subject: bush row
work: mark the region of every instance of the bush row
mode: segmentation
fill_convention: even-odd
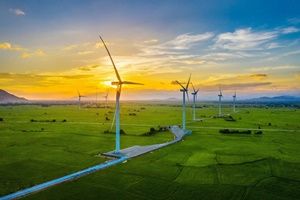
[[[58,121],[54,119],[52,120],[36,120],[32,119],[29,121],[34,122],[67,122],[67,120],[65,119],[61,121]]]
[[[226,129],[222,129],[218,132],[225,134],[251,134],[251,130],[239,130],[231,129],[233,130]],[[262,131],[255,131],[254,134],[262,134]]]

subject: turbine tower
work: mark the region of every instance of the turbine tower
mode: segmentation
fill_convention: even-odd
[[[222,91],[221,90],[221,86],[219,85],[220,94],[218,95],[219,99],[219,116],[223,115],[222,114],[222,111],[221,110],[222,108],[221,103],[222,105],[221,98],[223,98]]]
[[[78,108],[80,111],[81,107],[81,97],[85,97],[87,96],[82,96],[78,90],[77,88],[78,96]]]
[[[183,131],[186,131],[186,105],[185,100],[185,96],[186,94],[188,99],[188,88],[191,77],[191,73],[188,81],[186,87],[185,87],[180,83],[176,80],[176,82],[183,88],[179,91],[183,92],[183,118],[182,127]]]
[[[116,146],[115,153],[118,154],[120,150],[120,122],[119,105],[120,97],[121,93],[121,89],[123,84],[129,84],[144,85],[140,83],[131,82],[127,81],[122,81],[120,76],[115,65],[110,53],[106,45],[101,36],[99,36],[109,56],[111,61],[114,68],[114,70],[118,80],[117,82],[111,82],[112,85],[116,85],[117,86],[116,95],[116,108],[115,112],[116,122]]]
[[[196,106],[197,94],[199,91],[199,89],[196,91],[192,83],[191,82],[194,92],[190,94],[194,95],[193,96],[193,119],[195,122],[196,118]]]
[[[233,112],[236,112],[236,90],[233,96],[232,95],[233,99]]]

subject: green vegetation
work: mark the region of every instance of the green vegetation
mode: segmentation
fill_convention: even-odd
[[[300,110],[292,108],[240,108],[238,112],[230,115],[235,121],[212,117],[217,113],[216,105],[210,104],[198,109],[198,116],[202,116],[201,120],[187,124],[188,129],[193,130],[192,134],[185,137],[184,141],[136,158],[132,159],[125,163],[117,165],[73,181],[65,183],[26,197],[23,199],[121,199],[178,199],[297,199],[300,195],[300,157],[299,153],[300,133],[298,118]],[[76,106],[54,106],[44,107],[32,106],[10,106],[0,107],[2,121],[0,125],[1,130],[0,151],[0,196],[31,186],[104,162],[106,158],[95,156],[101,153],[110,151],[114,149],[114,134],[104,134],[104,130],[109,130],[115,109],[95,108],[77,110]],[[121,136],[121,148],[137,145],[146,145],[160,143],[172,140],[173,136],[169,132],[157,131],[160,126],[166,127],[170,125],[181,123],[181,105],[174,103],[168,105],[164,103],[146,103],[140,104],[127,102],[121,106],[121,120],[122,128],[126,134]],[[240,130],[238,131],[250,130],[254,133],[261,131],[263,134],[220,134],[219,129]],[[192,115],[187,109],[187,121],[191,121]],[[148,136],[142,135],[149,130],[156,133]],[[223,113],[230,113],[231,109],[224,106]],[[31,119],[37,120],[31,123]],[[111,121],[107,121],[107,116]]]

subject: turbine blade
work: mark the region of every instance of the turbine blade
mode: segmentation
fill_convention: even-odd
[[[188,101],[189,101],[189,97],[188,92],[186,89],[185,92],[187,96]]]
[[[128,81],[124,81],[120,83],[123,84],[130,84],[141,85],[145,85],[141,83],[132,82]]]
[[[196,91],[193,84],[191,82],[194,92],[195,94],[196,92]]]
[[[78,96],[80,97],[81,96],[77,88]]]
[[[188,90],[189,82],[190,84],[191,75],[191,73],[187,84],[185,89]]]
[[[99,36],[103,44],[106,49],[107,52],[109,56],[115,71],[117,77],[120,83],[121,82],[122,82],[116,67],[110,53],[106,45],[101,36]]]
[[[176,81],[183,89],[184,91],[185,89],[185,88],[181,83],[176,80]]]
[[[110,130],[112,130],[112,129],[114,125],[116,114],[116,110],[114,113],[114,117],[112,122]]]
[[[220,95],[223,97],[221,87],[219,84]]]

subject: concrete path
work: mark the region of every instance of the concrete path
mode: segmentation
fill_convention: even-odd
[[[164,143],[151,145],[145,146],[138,146],[138,145],[130,147],[120,150],[120,152],[118,153],[113,152],[115,151],[106,152],[108,153],[104,153],[101,155],[113,157],[117,157],[117,158],[125,156],[129,158],[131,158],[150,152],[161,148],[166,146],[177,142],[181,140],[187,133],[182,130],[177,126],[171,126],[170,129],[174,136],[174,139],[171,141]]]
[[[182,130],[177,126],[171,126],[170,129],[174,136],[174,140],[164,143],[145,146],[133,146],[119,151],[121,152],[117,154],[112,151],[102,155],[118,158],[86,169],[81,171],[76,172],[72,174],[53,180],[22,190],[2,197],[0,197],[0,200],[7,200],[19,198],[23,197],[23,196],[31,194],[58,184],[79,178],[86,175],[106,168],[119,163],[123,162],[128,159],[159,149],[166,146],[177,142],[183,139],[183,138],[187,133]]]

